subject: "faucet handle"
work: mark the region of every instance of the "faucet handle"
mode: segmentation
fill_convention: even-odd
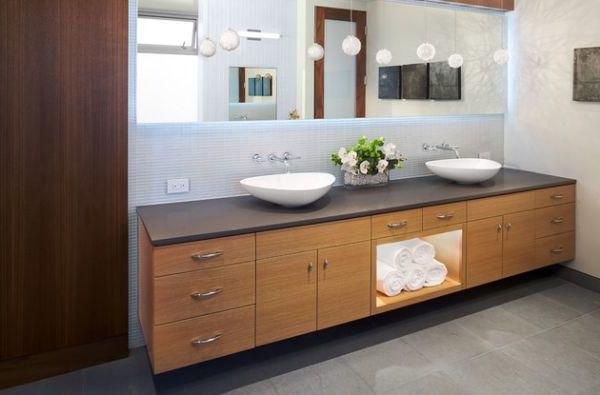
[[[292,156],[292,154],[288,152],[285,152],[282,156],[283,159],[286,160],[297,160],[302,158],[299,156]]]
[[[267,160],[260,154],[257,153],[252,156],[252,160],[257,163],[265,162]]]

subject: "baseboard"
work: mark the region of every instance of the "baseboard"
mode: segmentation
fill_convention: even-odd
[[[598,292],[600,292],[600,278],[595,277],[579,271],[573,269],[565,266],[558,266],[556,270],[556,275],[561,278],[568,281],[587,289]]]
[[[58,375],[102,363],[127,357],[129,353],[128,348],[128,336],[124,335],[98,342],[21,357],[0,362],[0,390],[26,383]]]

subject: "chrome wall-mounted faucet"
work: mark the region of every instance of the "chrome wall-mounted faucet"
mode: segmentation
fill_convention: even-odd
[[[437,145],[432,145],[425,143],[422,145],[424,151],[453,151],[457,159],[459,159],[460,158],[459,147],[444,143]]]
[[[272,153],[266,156],[266,158],[261,154],[255,154],[252,156],[252,160],[257,163],[260,163],[268,161],[272,163],[279,162],[284,163],[287,172],[289,173],[289,161],[294,160],[298,160],[302,158],[299,156],[294,156],[288,152],[284,152],[283,154],[279,155]]]

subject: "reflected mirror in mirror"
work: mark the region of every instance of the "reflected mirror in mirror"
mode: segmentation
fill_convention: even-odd
[[[137,76],[137,122],[184,122],[391,117],[425,115],[497,114],[504,113],[506,66],[495,64],[493,53],[503,46],[504,15],[500,13],[419,1],[391,0],[139,0]],[[423,42],[435,45],[435,57],[426,62],[417,57],[417,49]],[[219,41],[229,28],[235,32],[229,39],[239,39],[239,47],[226,51]],[[459,53],[465,60],[458,70],[446,67],[449,56]],[[376,55],[382,48],[390,51],[392,59],[379,65]],[[215,51],[207,51],[203,44],[207,38],[215,44]]]
[[[277,120],[277,72],[275,68],[229,67],[229,121],[273,120]]]

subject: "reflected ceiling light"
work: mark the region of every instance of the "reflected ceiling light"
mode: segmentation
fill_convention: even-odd
[[[353,35],[348,35],[344,40],[342,43],[342,49],[345,54],[351,56],[356,56],[361,51],[362,45],[361,41],[355,36]]]
[[[376,53],[376,61],[378,64],[383,66],[388,65],[391,63],[393,57],[391,51],[385,48],[380,50]]]
[[[432,60],[435,57],[436,53],[436,49],[434,45],[430,43],[422,43],[417,49],[417,55],[421,60],[428,61]]]
[[[240,44],[240,37],[237,32],[231,29],[227,29],[220,37],[219,43],[222,48],[227,51],[232,51],[238,48]]]
[[[499,65],[505,65],[509,62],[510,58],[509,50],[502,48],[496,51],[493,56],[494,61]]]
[[[238,36],[247,38],[251,40],[272,39],[276,40],[281,38],[281,34],[277,33],[273,33],[263,32],[260,30],[252,29],[248,29],[244,31],[238,31]]]
[[[216,44],[209,38],[204,38],[200,43],[198,48],[201,55],[205,57],[212,57],[216,52]]]
[[[464,59],[462,55],[458,54],[452,54],[448,59],[448,63],[451,68],[456,69],[462,67],[464,63]]]
[[[321,45],[317,43],[313,43],[308,47],[307,52],[309,58],[314,61],[318,61],[324,58],[324,49]]]

